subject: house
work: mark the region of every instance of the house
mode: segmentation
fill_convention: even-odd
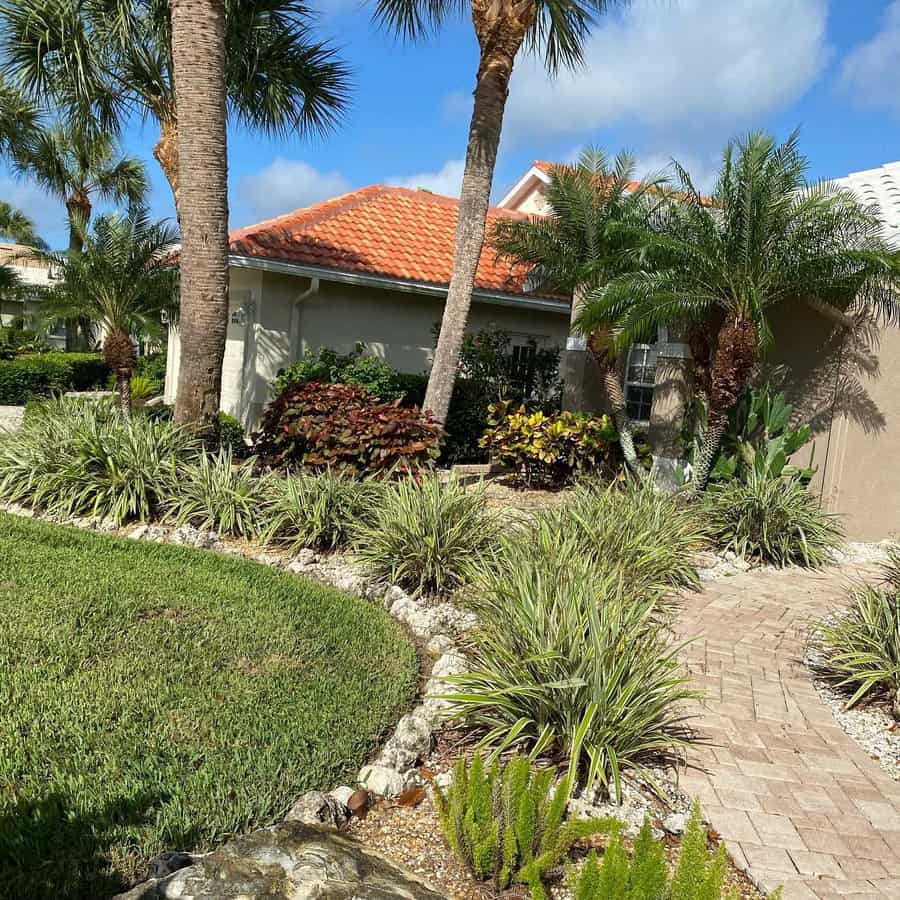
[[[47,261],[36,256],[33,248],[18,244],[0,242],[0,264],[12,270],[21,284],[21,289],[13,296],[0,297],[0,325],[7,326],[20,319],[26,328],[30,328],[37,318],[41,301],[40,290],[52,286],[56,279],[56,275]],[[50,345],[61,349],[65,348],[65,329],[60,325],[45,336]]]
[[[270,384],[280,369],[306,352],[324,346],[348,353],[359,343],[400,371],[420,374],[429,370],[434,343],[433,330],[440,322],[451,272],[458,201],[425,191],[375,185],[230,233],[230,311],[223,371],[222,408],[248,425],[255,424],[270,396]],[[473,332],[492,326],[510,333],[514,346],[535,342],[538,347],[563,347],[569,332],[569,301],[538,295],[528,288],[526,270],[498,260],[486,249],[478,267],[469,324]],[[166,401],[174,400],[179,360],[178,329],[170,330]],[[491,208],[488,227],[501,216],[522,215],[514,210]]]
[[[231,233],[230,306],[221,406],[249,426],[258,420],[278,370],[308,350],[326,345],[347,353],[359,342],[401,371],[427,372],[451,272],[457,201],[427,192],[375,185]],[[900,478],[893,475],[900,458],[900,328],[876,329],[862,323],[851,334],[810,311],[784,308],[774,314],[775,348],[766,362],[768,378],[780,385],[802,419],[813,424],[814,440],[801,454],[818,467],[813,486],[826,508],[842,513],[849,537],[863,541],[900,533]],[[479,264],[469,323],[471,332],[492,325],[511,333],[514,342],[563,347],[564,402],[568,408],[603,409],[603,395],[583,339],[570,331],[571,302],[535,293],[525,271],[500,260],[487,247]],[[680,454],[683,420],[691,401],[691,353],[675,329],[661,330],[655,341],[631,347],[621,369],[630,416],[649,433],[658,469],[675,469]],[[899,162],[837,180],[866,199],[879,201],[890,234],[900,236],[900,166]],[[536,161],[489,213],[488,229],[498,217],[542,214],[553,163]],[[174,400],[178,366],[178,330],[171,329],[165,399]]]

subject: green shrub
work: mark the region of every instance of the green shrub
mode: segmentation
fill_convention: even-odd
[[[646,819],[636,840],[630,862],[620,834],[616,829],[600,861],[595,851],[591,851],[583,867],[570,875],[570,890],[574,900],[721,900],[740,900],[737,888],[724,892],[727,858],[724,844],[720,844],[716,851],[710,852],[707,845],[707,834],[701,820],[699,808],[696,804],[682,840],[677,866],[671,876],[667,865],[665,845],[653,838],[651,823]],[[780,889],[771,896],[775,900],[780,896]]]
[[[230,451],[234,458],[244,458],[248,453],[245,431],[240,422],[234,417],[221,411],[218,416],[219,426],[219,447]]]
[[[748,388],[730,413],[728,429],[723,437],[721,449],[710,476],[711,480],[729,480],[736,477],[745,478],[751,469],[771,477],[796,476],[806,484],[815,473],[815,468],[799,468],[789,463],[791,456],[809,442],[811,435],[810,425],[805,424],[795,427],[790,424],[794,408],[787,403],[783,393],[776,392],[768,385]]]
[[[268,407],[263,417],[259,433],[253,437],[256,450],[275,466],[303,466],[318,469],[331,468],[359,474],[376,473],[394,469],[408,471],[430,462],[438,455],[439,425],[416,408],[400,407],[399,402],[385,403],[376,401],[362,388],[350,385],[310,382],[286,389]]]
[[[277,398],[286,390],[311,382],[348,384],[363,388],[369,395],[382,401],[390,401],[402,399],[405,392],[403,378],[384,360],[363,353],[363,345],[359,344],[351,354],[342,355],[330,348],[324,347],[314,351],[307,351],[302,358],[279,372],[272,386],[272,397]]]
[[[490,406],[487,430],[479,443],[489,454],[491,460],[513,469],[526,484],[534,482],[560,484],[569,481],[575,473],[598,470],[611,474],[618,470],[620,458],[617,433],[609,416],[596,416],[565,411],[551,416],[541,411],[528,413],[524,407],[513,408],[505,402]]]
[[[486,511],[483,486],[466,490],[455,478],[445,482],[436,475],[425,475],[420,480],[407,478],[387,486],[371,516],[360,522],[353,530],[354,546],[360,560],[375,576],[418,592],[439,594],[450,591],[470,581],[482,560],[492,551],[498,534],[498,522]]]
[[[588,786],[615,787],[620,798],[620,771],[631,767],[650,781],[647,765],[678,761],[690,735],[683,722],[682,702],[697,696],[678,660],[681,648],[672,643],[662,623],[664,610],[643,593],[631,594],[627,575],[615,567],[603,567],[585,554],[581,542],[542,521],[525,534],[508,537],[498,557],[482,568],[468,598],[482,625],[470,636],[469,672],[449,679],[448,696],[454,703],[454,715],[484,733],[480,746],[499,753],[512,748],[531,754],[548,752],[569,757],[571,766],[583,774]]]
[[[163,351],[139,357],[136,369],[136,374],[147,379],[152,386],[152,395],[162,394],[165,388],[165,383],[167,364],[167,353]]]
[[[32,399],[47,398],[56,393],[71,390],[81,391],[103,388],[110,372],[99,354],[79,353],[47,352],[18,356],[12,359],[0,360],[0,405],[23,405]]]
[[[583,550],[603,566],[615,565],[626,575],[631,591],[653,591],[670,587],[697,587],[699,582],[692,560],[695,553],[707,545],[708,539],[697,510],[676,497],[655,491],[652,486],[631,480],[606,484],[598,480],[589,480],[578,485],[562,506],[544,514],[561,534],[569,534],[581,543]]]
[[[444,833],[453,851],[479,880],[491,880],[497,893],[516,883],[527,884],[533,900],[543,900],[547,895],[542,880],[546,872],[558,864],[577,840],[612,829],[615,820],[575,820],[564,823],[563,818],[571,790],[571,781],[565,777],[553,788],[555,772],[552,768],[534,770],[528,757],[515,756],[501,770],[497,762],[486,772],[481,756],[475,755],[470,768],[462,757],[455,766],[453,782],[446,795],[436,786],[435,800]]]
[[[20,503],[62,515],[110,517],[120,524],[132,519],[150,520],[159,509],[179,463],[196,449],[192,438],[183,430],[166,421],[153,421],[139,414],[126,421],[110,403],[61,400],[32,405],[20,431],[0,440],[0,498],[8,502]]]
[[[214,530],[219,533],[249,538],[259,534],[265,520],[265,507],[268,496],[266,478],[257,476],[255,472],[256,462],[253,458],[235,466],[230,449],[221,449],[215,454],[204,452],[179,467],[176,479],[165,504],[168,517],[180,523],[187,523],[206,530]]]
[[[333,549],[348,544],[351,527],[364,519],[383,490],[384,483],[372,480],[359,480],[328,470],[315,474],[302,473],[297,476],[275,482],[273,488],[274,496],[268,515],[269,522],[264,534],[265,541],[295,550],[302,548]]]
[[[865,699],[886,694],[891,698],[894,715],[900,719],[900,550],[893,550],[885,570],[882,584],[861,587],[852,593],[848,608],[836,611],[816,624],[811,633],[812,644],[818,651],[814,669],[851,695],[847,705],[851,708]]]
[[[704,511],[710,532],[721,549],[733,551],[739,556],[781,566],[796,564],[813,567],[821,565],[829,559],[829,551],[841,542],[842,530],[837,517],[824,511],[818,500],[797,477],[773,478],[751,469],[745,480],[739,479],[710,486],[705,494]]]

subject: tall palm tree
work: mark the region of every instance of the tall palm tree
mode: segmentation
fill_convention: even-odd
[[[103,132],[116,132],[131,111],[156,121],[160,132],[153,152],[171,187],[179,215],[181,206],[178,154],[179,113],[176,109],[172,20],[168,0],[108,0],[102,3],[85,3],[80,0],[0,0],[0,50],[8,75],[36,102],[47,96],[78,118],[87,113]],[[234,119],[250,127],[281,136],[327,131],[335,125],[347,104],[349,72],[328,44],[315,40],[310,29],[312,13],[304,0],[219,0],[224,9],[226,53],[224,77],[229,111]]]
[[[581,155],[576,165],[556,167],[551,174],[545,197],[549,210],[547,215],[523,220],[500,220],[489,239],[499,255],[529,266],[544,289],[580,297],[606,285],[614,278],[635,268],[636,262],[632,253],[665,198],[665,179],[658,175],[639,182],[634,181],[635,165],[632,155],[620,152],[612,162],[602,150],[588,148]],[[596,329],[591,336],[591,348],[600,367],[607,396],[617,425],[626,462],[637,477],[643,478],[644,470],[637,458],[622,385],[617,367],[617,351],[608,329]]]
[[[600,15],[621,0],[472,0],[466,5],[454,0],[378,0],[375,17],[406,37],[415,38],[440,27],[447,18],[469,6],[480,53],[459,207],[452,273],[438,341],[424,403],[440,422],[446,421],[474,286],[475,274],[484,243],[487,214],[509,83],[516,55],[522,47],[541,52],[551,74],[561,66],[575,66],[581,62],[584,42],[596,15]]]
[[[181,354],[175,414],[175,422],[196,424],[202,434],[214,434],[217,430],[228,311],[228,248],[226,42],[226,18],[223,0],[171,0],[172,50],[180,126],[178,144],[183,237],[181,250],[182,294],[180,327],[182,346],[191,352]]]
[[[11,152],[31,137],[38,125],[39,115],[37,108],[18,90],[0,78],[0,154],[7,154]]]
[[[771,136],[755,133],[727,147],[713,196],[703,198],[682,166],[675,166],[681,185],[680,197],[673,199],[658,230],[645,230],[636,259],[643,269],[623,274],[588,294],[578,325],[586,335],[612,321],[620,348],[654,334],[659,326],[675,322],[699,324],[710,335],[708,359],[698,361],[708,366],[707,427],[701,450],[695,462],[694,489],[704,489],[727,424],[728,414],[750,380],[760,357],[774,341],[767,317],[774,306],[787,303],[809,307],[837,322],[848,323],[847,313],[863,308],[887,322],[900,322],[900,304],[897,293],[900,271],[896,251],[886,242],[878,206],[864,204],[850,192],[827,183],[807,183],[807,161],[799,151],[796,132],[779,146]]]
[[[32,179],[49,194],[65,204],[68,217],[70,253],[79,253],[82,248],[82,234],[90,222],[94,204],[101,200],[117,203],[140,204],[146,195],[148,186],[144,165],[139,159],[118,154],[112,137],[89,130],[57,126],[51,129],[40,129],[12,154],[14,167],[20,175]]]
[[[104,358],[115,375],[120,406],[124,414],[130,413],[130,380],[136,364],[136,348],[134,336],[155,336],[160,332],[160,311],[173,309],[177,302],[177,272],[166,261],[178,237],[177,231],[165,222],[151,222],[145,207],[132,206],[126,214],[116,213],[99,216],[89,232],[83,224],[78,224],[83,250],[78,254],[43,254],[44,258],[62,273],[61,281],[50,290],[41,313],[48,318],[87,318],[102,330]]]

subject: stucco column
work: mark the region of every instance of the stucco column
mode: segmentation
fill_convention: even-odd
[[[586,338],[575,332],[570,324],[570,332],[561,361],[560,372],[563,383],[562,406],[564,410],[597,413],[609,412],[609,409],[599,367],[593,354],[588,348]],[[573,295],[572,309],[570,322],[573,323],[580,313],[584,296],[582,291],[576,290]]]
[[[681,336],[671,327],[667,339],[658,343],[654,391],[648,436],[653,452],[653,469],[654,481],[662,487],[674,488],[678,483],[678,472],[683,466],[684,451],[682,435],[686,417],[690,406],[693,381],[693,364],[690,349],[686,342],[676,339]]]

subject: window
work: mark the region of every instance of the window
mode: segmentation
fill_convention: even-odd
[[[625,379],[625,395],[627,416],[636,422],[649,423],[652,405],[656,371],[657,351],[655,344],[635,344],[629,349]]]

